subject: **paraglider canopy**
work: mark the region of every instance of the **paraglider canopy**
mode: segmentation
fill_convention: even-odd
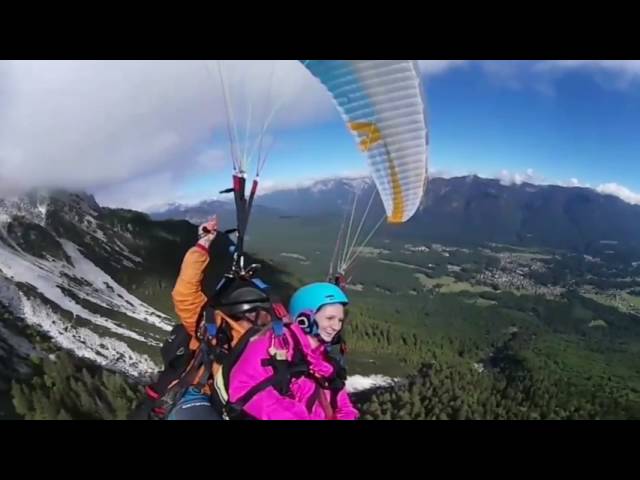
[[[357,139],[359,147],[368,157],[370,171],[382,199],[389,223],[402,223],[412,217],[420,204],[426,184],[427,168],[427,148],[428,140],[424,101],[418,67],[416,61],[400,60],[309,60],[301,62],[328,90],[349,129]]]
[[[355,137],[358,147],[367,156],[370,172],[385,209],[385,215],[359,245],[358,239],[373,200],[372,196],[353,238],[351,233],[357,199],[356,194],[345,240],[343,236],[344,228],[340,231],[329,274],[338,273],[344,283],[344,274],[385,219],[392,224],[404,223],[412,217],[420,205],[427,183],[427,158],[428,136],[425,104],[417,61],[409,60],[305,60],[300,62],[326,89],[345,122],[347,128]],[[258,184],[254,179],[249,199],[245,198],[246,163],[257,149],[257,178],[264,165],[267,156],[262,153],[263,138],[276,111],[282,107],[282,103],[276,103],[264,122],[252,149],[247,146],[240,152],[233,112],[229,100],[229,91],[225,82],[222,67],[218,61],[220,79],[226,103],[229,137],[234,167],[234,187],[227,191],[234,192],[238,214],[238,250],[236,254],[236,265],[242,262],[243,240]],[[343,247],[343,251],[338,256],[338,250]]]

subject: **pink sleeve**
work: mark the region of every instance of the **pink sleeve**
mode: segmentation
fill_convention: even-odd
[[[359,417],[359,413],[354,407],[345,389],[344,389],[338,394],[337,401],[337,408],[335,414],[337,420],[357,420]]]

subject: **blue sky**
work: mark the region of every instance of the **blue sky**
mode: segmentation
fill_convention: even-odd
[[[614,183],[640,192],[640,134],[640,83],[632,79],[621,83],[619,71],[591,66],[548,72],[540,68],[537,62],[470,62],[424,78],[430,125],[430,170],[436,174],[455,175],[474,173],[487,177],[517,174],[537,182],[574,183],[596,187],[603,184]],[[291,127],[274,131],[277,141],[263,175],[268,184],[290,184],[304,179],[355,173],[366,170],[365,158],[357,151],[353,140],[336,112],[321,123],[305,127]],[[186,189],[205,191],[211,184],[222,185],[228,181],[226,173],[194,178]]]
[[[633,189],[640,189],[640,136],[638,130],[640,122],[640,84],[625,89],[609,88],[587,71],[569,73],[553,82],[553,91],[546,91],[536,88],[535,80],[515,87],[494,81],[476,66],[467,69],[453,70],[430,81],[427,87],[431,114],[432,166],[445,171],[464,172],[476,171],[485,175],[495,175],[503,169],[520,172],[530,169],[550,180],[564,181],[573,178],[594,185],[607,182],[623,183]]]
[[[0,61],[0,102],[3,106],[0,118],[0,195],[15,194],[33,187],[50,186],[90,191],[102,205],[145,210],[171,202],[193,203],[210,197],[230,184],[231,163],[227,144],[223,97],[215,61]],[[640,205],[640,134],[640,61],[500,61],[420,60],[429,115],[430,141],[429,165],[432,175],[462,175],[472,173],[505,180],[589,186]],[[296,61],[223,61],[240,126],[267,111],[266,99],[286,100],[269,132],[276,140],[262,178],[265,191],[324,177],[366,173],[366,161],[337,113],[326,90]],[[252,116],[241,109],[252,104]]]

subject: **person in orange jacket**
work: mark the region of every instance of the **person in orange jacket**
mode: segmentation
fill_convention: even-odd
[[[216,236],[217,228],[217,219],[215,215],[211,220],[199,227],[199,241],[185,255],[172,295],[174,308],[183,326],[192,337],[189,347],[193,350],[198,348],[199,342],[195,335],[198,322],[204,308],[210,299],[203,293],[202,284],[205,270],[210,261],[209,248]],[[253,324],[265,324],[269,320],[268,315],[264,310],[269,308],[269,297],[259,289],[251,287],[243,287],[232,292],[224,299],[223,303],[239,303],[235,305],[220,307],[226,315],[236,318],[247,327]]]
[[[210,261],[210,247],[217,234],[217,217],[211,219],[198,228],[198,242],[186,252],[172,294],[174,309],[183,328],[175,327],[165,345],[171,352],[168,357],[174,356],[176,350],[186,350],[182,347],[188,341],[188,352],[182,352],[179,360],[165,358],[165,368],[154,383],[145,388],[146,397],[129,416],[130,419],[164,418],[166,414],[159,401],[168,388],[188,365],[189,361],[200,345],[196,331],[210,299],[203,291],[204,273]],[[270,320],[270,315],[265,312],[270,306],[270,300],[266,294],[257,288],[243,287],[234,290],[222,296],[221,301],[230,305],[217,307],[240,332],[254,325],[266,325]],[[218,412],[210,405],[210,389],[207,384],[202,390],[195,388],[188,388],[185,394],[172,409],[166,419],[220,419]],[[205,372],[202,369],[194,380],[195,385]],[[220,368],[215,363],[213,369]]]
[[[211,220],[199,227],[199,240],[185,255],[172,295],[175,310],[182,324],[191,338],[189,349],[195,351],[201,345],[195,332],[209,299],[203,291],[202,284],[206,268],[210,261],[210,246],[217,234],[217,219],[215,215]],[[266,293],[256,288],[247,286],[233,290],[227,294],[223,294],[220,303],[229,304],[217,307],[238,330],[242,332],[255,325],[259,326],[266,325],[270,320],[270,316],[267,312],[270,307],[270,300]],[[212,406],[210,400],[211,390],[206,386],[201,390],[193,387],[188,389],[169,414],[168,420],[213,419],[220,419],[219,413]],[[216,373],[218,365],[214,363],[212,375]]]

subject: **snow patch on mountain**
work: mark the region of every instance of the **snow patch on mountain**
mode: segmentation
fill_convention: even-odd
[[[385,387],[393,385],[398,380],[382,375],[376,375],[378,374],[369,376],[357,375],[349,376],[346,381],[346,388],[349,393],[353,393],[380,387]]]
[[[84,327],[79,327],[67,321],[57,312],[37,298],[28,298],[10,281],[0,274],[0,297],[10,310],[23,319],[26,324],[31,325],[50,337],[57,346],[72,351],[77,355],[106,367],[121,371],[137,378],[141,378],[160,368],[148,356],[134,352],[126,343],[111,337],[99,335]],[[0,325],[0,336],[21,354],[27,357],[38,353],[26,340],[19,337]]]
[[[309,188],[312,193],[318,193],[335,188],[341,184],[349,188],[355,192],[359,192],[371,185],[373,182],[372,177],[360,176],[358,177],[344,177],[324,179],[315,181]]]
[[[86,328],[72,325],[65,321],[49,307],[34,299],[27,299],[23,297],[23,314],[26,322],[38,327],[52,338],[53,342],[62,348],[72,351],[79,356],[97,363],[105,367],[120,371],[137,378],[144,377],[153,371],[157,371],[158,367],[148,356],[136,353],[123,342],[110,337],[100,336]]]
[[[46,262],[22,252],[15,252],[0,243],[0,272],[13,281],[25,283],[35,287],[40,293],[63,309],[90,321],[115,333],[144,342],[150,343],[148,339],[117,325],[110,320],[89,311],[65,295],[61,287],[68,289],[79,297],[113,310],[118,311],[167,331],[171,329],[171,320],[134,297],[112,279],[83,256],[75,245],[68,241],[60,240],[65,250],[72,260],[74,267],[58,261]],[[14,309],[14,313],[27,318],[25,314]],[[75,278],[78,282],[70,282],[69,278]]]
[[[115,244],[115,246],[118,252],[124,255],[135,262],[140,263],[144,262],[143,261],[142,259],[130,253],[130,252],[118,239],[114,239],[113,244]],[[127,265],[132,267],[134,266],[132,265]]]
[[[8,223],[16,216],[20,216],[33,223],[44,226],[48,207],[48,201],[41,198],[32,199],[26,198],[16,198],[14,199],[0,199],[0,225]]]
[[[73,273],[77,276],[91,281],[93,288],[89,294],[85,294],[85,298],[108,308],[121,312],[167,331],[172,328],[173,322],[170,318],[147,305],[131,294],[103,271],[82,255],[76,245],[67,240],[59,240],[75,266]],[[65,263],[62,268],[67,267]]]

